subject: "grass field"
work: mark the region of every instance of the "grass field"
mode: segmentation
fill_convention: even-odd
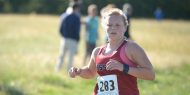
[[[37,15],[14,15],[8,14],[6,15],[0,14],[0,95],[90,95],[93,91],[96,79],[89,80],[78,78],[74,79],[68,78],[67,74],[65,71],[65,63],[62,71],[58,74],[54,72],[54,67],[59,53],[59,49],[60,37],[58,32],[59,20],[59,16]],[[189,92],[190,84],[190,75],[190,44],[189,46],[190,38],[190,21],[176,20],[165,20],[160,22],[150,19],[132,19],[131,26],[131,31],[132,37],[136,42],[142,46],[147,53],[156,71],[156,80],[152,81],[138,80],[141,95],[190,95],[190,90]],[[81,67],[84,55],[84,27],[82,27],[81,40],[79,44],[79,49],[74,61],[74,65]],[[98,42],[98,46],[104,43],[104,33],[100,31],[101,36]]]

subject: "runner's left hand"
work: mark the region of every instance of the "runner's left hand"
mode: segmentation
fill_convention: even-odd
[[[124,69],[123,64],[116,60],[110,59],[106,64],[106,69],[109,70],[116,70],[123,71],[123,67]]]

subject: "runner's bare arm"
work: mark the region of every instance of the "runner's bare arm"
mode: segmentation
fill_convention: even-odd
[[[154,80],[155,78],[155,73],[153,69],[153,67],[146,54],[142,48],[140,46],[133,42],[129,41],[127,47],[126,45],[127,50],[126,48],[125,51],[127,55],[129,58],[130,59],[138,65],[137,67],[129,67],[129,69],[128,74],[129,74],[136,77],[147,80]]]

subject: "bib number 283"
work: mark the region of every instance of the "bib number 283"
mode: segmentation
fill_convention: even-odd
[[[97,78],[98,86],[98,95],[120,95],[118,93],[118,89],[117,76],[115,75],[109,75],[105,76],[101,76]]]

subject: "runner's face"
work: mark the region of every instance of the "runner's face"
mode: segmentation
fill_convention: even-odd
[[[105,21],[106,26],[105,27],[107,35],[109,39],[119,39],[123,37],[126,30],[126,28],[124,24],[124,22],[122,16],[116,15],[112,15],[114,16],[109,16]]]

